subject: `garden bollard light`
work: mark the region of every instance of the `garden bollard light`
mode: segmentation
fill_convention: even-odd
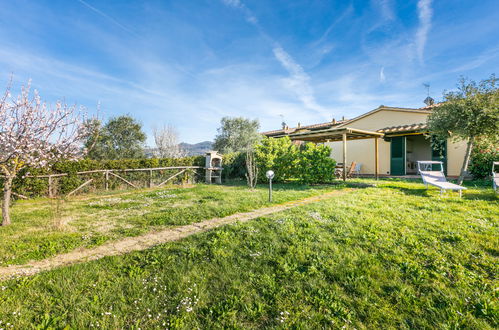
[[[272,202],[272,180],[274,176],[274,172],[271,170],[270,170],[266,172],[266,176],[269,180],[269,202]]]

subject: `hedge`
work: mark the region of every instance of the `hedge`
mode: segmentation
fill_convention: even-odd
[[[93,179],[92,183],[86,190],[98,190],[103,188],[105,184],[105,178],[103,173],[84,174],[76,175],[77,172],[97,170],[152,168],[178,166],[204,166],[204,156],[197,156],[174,159],[170,158],[156,159],[94,160],[86,159],[72,162],[66,161],[55,163],[52,167],[43,169],[25,168],[20,172],[14,181],[14,185],[13,190],[17,193],[30,197],[41,196],[46,195],[48,191],[48,178],[40,178],[24,177],[28,175],[32,176],[65,173],[69,175],[61,177],[54,178],[54,184],[57,188],[57,194],[65,194],[73,190],[87,180]],[[147,186],[150,174],[146,171],[141,172],[133,172],[119,173],[119,175],[124,177],[131,182],[140,186]],[[169,173],[173,174],[176,170],[153,171],[153,178],[155,182],[167,177]],[[127,184],[116,178],[111,177],[109,181],[110,189],[115,189]],[[177,181],[185,180],[187,175],[177,177]]]

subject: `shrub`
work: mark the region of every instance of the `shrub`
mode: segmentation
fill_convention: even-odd
[[[470,164],[468,169],[470,174],[476,179],[482,179],[487,177],[491,174],[493,161],[499,161],[499,147],[483,142],[476,145],[471,156]]]
[[[46,194],[48,190],[48,179],[44,178],[39,178],[25,177],[27,174],[31,176],[52,174],[67,173],[67,176],[59,177],[55,183],[59,194],[65,194],[73,190],[90,178],[93,179],[92,187],[103,187],[105,180],[103,173],[97,173],[81,175],[75,174],[78,172],[108,169],[127,169],[150,168],[177,166],[204,166],[204,156],[194,156],[196,157],[151,159],[134,159],[112,160],[94,160],[86,159],[72,162],[66,161],[55,163],[52,167],[41,169],[26,168],[22,170],[14,181],[14,191],[27,196],[41,196]],[[134,181],[147,182],[149,178],[149,173],[145,171],[143,172],[131,172],[126,175],[128,181]],[[122,184],[118,181],[114,180],[109,182],[111,189],[116,188]],[[179,176],[180,181],[186,177]],[[169,170],[160,171],[161,174]]]
[[[223,166],[222,176],[224,180],[231,179],[241,179],[245,177],[246,170],[245,167],[245,157],[244,153],[238,152],[225,154],[223,156],[222,168]]]
[[[298,173],[298,150],[297,146],[293,144],[289,137],[285,137],[281,138],[264,138],[255,148],[255,154],[259,171],[259,180],[263,181],[267,181],[265,174],[267,170],[273,170],[275,174],[274,181],[279,182],[295,178]]]
[[[302,147],[298,153],[298,159],[299,169],[297,176],[301,182],[310,184],[311,183],[323,183],[330,182],[335,179],[335,171],[336,161],[330,157],[331,151],[330,147],[323,145],[318,145],[311,143],[307,143]]]
[[[266,182],[265,171],[272,169],[275,174],[274,181],[298,180],[303,183],[323,183],[333,181],[336,162],[330,157],[331,151],[330,147],[323,145],[317,145],[312,143],[308,143],[300,147],[296,146],[288,137],[281,138],[264,138],[259,145],[255,146],[260,179]]]

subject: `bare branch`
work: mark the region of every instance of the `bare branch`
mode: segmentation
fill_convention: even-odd
[[[174,126],[170,125],[166,126],[166,125],[159,129],[153,128],[153,133],[156,146],[156,156],[162,158],[178,158],[185,157],[186,153],[180,146],[178,137],[178,133]]]

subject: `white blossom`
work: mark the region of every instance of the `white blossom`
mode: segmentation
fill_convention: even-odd
[[[10,185],[13,179],[22,168],[27,167],[41,168],[61,159],[77,159],[84,156],[79,143],[88,135],[87,128],[83,124],[85,117],[83,109],[71,106],[59,101],[52,108],[42,101],[37,91],[30,93],[30,82],[26,87],[22,87],[20,95],[16,97],[11,96],[9,86],[0,101],[0,170],[6,178],[4,188],[10,197]],[[4,221],[8,218],[8,214],[3,214]]]

